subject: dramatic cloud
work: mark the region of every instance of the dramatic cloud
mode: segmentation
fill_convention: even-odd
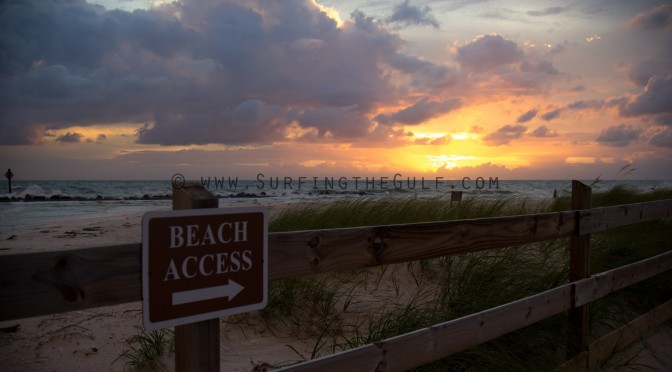
[[[527,122],[531,120],[537,115],[538,111],[537,109],[532,109],[518,117],[516,121],[518,123],[523,123]]]
[[[529,134],[534,137],[544,138],[553,137],[557,137],[558,135],[556,131],[550,129],[544,125],[541,125]]]
[[[71,168],[92,152],[90,165],[102,159],[120,169],[128,167],[144,178],[150,158],[166,168],[152,168],[159,176],[175,164],[193,164],[194,169],[203,169],[202,157],[215,149],[242,149],[234,160],[228,150],[211,156],[209,166],[241,169],[253,164],[275,169],[330,167],[361,172],[367,169],[423,172],[433,167],[425,154],[466,154],[505,164],[507,168],[530,167],[539,175],[554,174],[547,165],[568,158],[604,158],[604,168],[626,157],[641,163],[653,157],[670,164],[669,142],[672,123],[672,41],[669,22],[672,5],[662,1],[571,4],[494,2],[490,0],[434,2],[411,0],[360,2],[324,0],[182,0],[178,1],[24,0],[0,2],[0,153],[13,164],[31,164],[21,151],[44,157],[70,159],[61,166]],[[161,160],[175,149],[205,149],[202,154],[178,152]],[[410,145],[417,151],[412,162],[403,156]],[[89,1],[126,9],[130,11],[94,5]],[[622,151],[630,143],[634,151]]]
[[[398,111],[392,114],[387,115],[383,114],[376,116],[375,120],[382,124],[397,124],[416,125],[438,116],[445,114],[460,107],[461,103],[461,100],[456,98],[442,102],[431,100],[427,98],[423,98],[411,106]]]
[[[473,79],[487,79],[513,94],[535,94],[549,87],[554,78],[560,76],[560,71],[555,68],[551,60],[545,59],[553,57],[553,52],[542,55],[533,51],[525,52],[516,42],[509,40],[497,34],[479,36],[467,44],[451,49],[463,72]]]
[[[498,146],[507,144],[511,141],[515,139],[519,138],[527,131],[527,127],[520,125],[505,125],[496,131],[491,133],[487,135],[483,138],[485,144],[489,146]]]
[[[672,8],[667,4],[661,4],[655,8],[637,14],[629,20],[629,25],[632,27],[647,29],[663,29],[672,27]]]
[[[431,8],[427,6],[422,8],[410,5],[409,0],[408,0],[395,6],[393,14],[386,19],[387,24],[397,24],[405,26],[415,25],[432,26],[439,29],[439,24],[435,18],[431,14]]]
[[[624,147],[629,145],[633,141],[639,138],[642,130],[634,128],[630,125],[620,124],[620,125],[607,128],[601,131],[596,140],[599,143],[606,146],[617,147]]]
[[[651,114],[672,114],[672,75],[668,75],[667,77],[653,76],[648,82],[643,93],[635,97],[632,101],[622,104],[620,107],[621,114],[625,116],[635,116]]]
[[[360,12],[354,12],[351,18],[340,26],[310,1],[277,2],[232,0],[228,1],[193,1],[185,0],[131,13],[119,10],[110,11],[84,2],[12,2],[4,5],[0,17],[0,50],[0,56],[0,144],[40,143],[48,130],[97,124],[134,123],[142,125],[136,141],[143,144],[180,145],[217,143],[226,144],[268,144],[285,139],[296,124],[309,131],[291,138],[310,140],[318,138],[336,140],[378,134],[369,130],[373,124],[369,118],[376,109],[433,91],[443,93],[458,80],[455,71],[401,52],[402,40],[375,20]],[[404,113],[398,113],[398,120],[409,123],[450,111],[460,103],[446,97],[442,102],[424,102]],[[417,21],[428,22],[431,18],[428,8],[419,9],[406,2],[395,8],[395,22],[411,22],[412,10],[419,10]],[[411,83],[402,86],[391,83],[390,73]]]
[[[458,48],[456,58],[463,68],[478,72],[482,72],[494,69],[498,67],[522,61],[524,54],[515,42],[505,39],[500,35],[484,35],[480,36],[470,43]]]

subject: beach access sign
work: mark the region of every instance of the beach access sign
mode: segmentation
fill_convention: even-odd
[[[251,207],[199,209],[148,212],[142,218],[142,266],[143,322],[146,329],[157,329],[198,322],[228,315],[261,309],[267,304],[268,262],[268,220],[266,207]]]

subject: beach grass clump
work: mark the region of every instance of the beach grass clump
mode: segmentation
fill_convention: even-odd
[[[296,348],[289,346],[303,359],[310,359],[320,356],[325,352],[333,353],[337,344],[336,340],[343,332],[343,320],[350,312],[353,301],[353,286],[349,286],[338,280],[334,280],[332,275],[327,274],[298,278],[290,278],[273,281],[269,283],[269,299],[266,307],[258,311],[259,318],[270,332],[274,334],[289,334],[292,338],[310,346],[311,351],[309,355],[302,354]]]
[[[126,347],[122,353],[113,363],[121,359],[126,359],[126,366],[129,370],[140,371],[167,371],[170,369],[164,359],[168,357],[174,353],[174,333],[172,329],[146,330],[144,327],[136,326],[137,333],[126,341]]]
[[[442,305],[442,311],[451,316],[444,318],[447,320],[467,315],[503,304],[553,288],[567,282],[568,265],[567,260],[563,259],[561,240],[552,243],[534,244],[518,247],[511,247],[493,251],[477,252],[440,258],[446,268],[443,272],[438,300]]]
[[[419,290],[411,299],[405,302],[395,303],[393,298],[388,302],[383,302],[383,307],[375,306],[368,307],[368,311],[357,315],[353,320],[349,320],[343,329],[347,330],[339,340],[337,346],[341,349],[348,349],[372,343],[398,335],[414,331],[432,324],[437,321],[436,303],[430,294]]]

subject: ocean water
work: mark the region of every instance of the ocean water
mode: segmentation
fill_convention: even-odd
[[[451,180],[415,177],[361,178],[297,178],[271,177],[248,180],[209,177],[196,180],[220,198],[220,206],[242,203],[289,204],[308,201],[316,202],[336,200],[341,198],[418,197],[449,197],[452,191],[461,191],[464,197],[474,197],[490,199],[505,197],[533,200],[542,200],[570,193],[572,180],[503,180],[499,178]],[[68,223],[97,218],[141,214],[147,211],[171,209],[172,180],[133,181],[32,181],[12,180],[12,194],[8,194],[8,183],[4,180],[0,184],[0,235],[19,229]],[[618,181],[601,181],[592,187],[596,191],[608,189],[616,185],[622,185],[639,191],[672,187],[672,180],[622,180]],[[593,181],[584,181],[589,185]]]

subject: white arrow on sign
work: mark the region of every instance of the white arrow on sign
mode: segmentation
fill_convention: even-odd
[[[230,279],[228,285],[217,286],[179,292],[172,293],[172,304],[175,305],[207,300],[224,297],[228,297],[229,301],[238,295],[244,288],[243,286]]]

